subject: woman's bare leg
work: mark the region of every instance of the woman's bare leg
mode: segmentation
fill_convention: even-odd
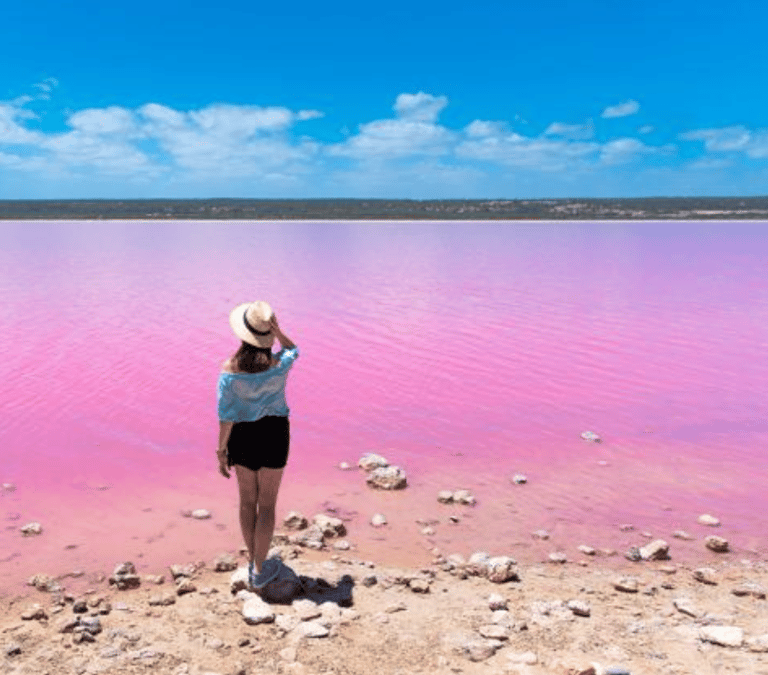
[[[257,484],[257,516],[255,526],[253,559],[259,572],[262,564],[266,558],[270,547],[275,527],[275,516],[277,497],[284,469],[263,468],[258,471]]]
[[[240,465],[235,465],[234,467],[238,482],[239,494],[239,516],[241,529],[245,544],[248,550],[249,562],[253,562],[255,558],[255,535],[259,492],[258,473]]]

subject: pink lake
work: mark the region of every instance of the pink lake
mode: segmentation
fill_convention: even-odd
[[[84,583],[123,560],[134,560],[141,573],[159,573],[170,563],[206,559],[240,546],[235,484],[217,475],[215,385],[220,362],[238,345],[228,328],[228,312],[238,302],[267,298],[301,351],[287,388],[292,414],[292,449],[278,511],[299,510],[310,516],[331,508],[348,519],[350,557],[416,566],[430,561],[433,548],[467,555],[478,549],[535,563],[558,549],[577,561],[579,543],[622,551],[645,542],[642,531],[671,542],[675,561],[711,559],[701,540],[714,531],[696,523],[702,512],[718,516],[737,560],[765,558],[768,526],[768,362],[768,239],[763,222],[650,223],[528,222],[0,222],[0,410],[0,481],[16,488],[0,490],[0,595],[23,593],[30,574],[85,571]],[[408,472],[409,488],[396,494],[370,491],[361,472],[337,469],[370,451],[381,453]],[[472,508],[437,504],[439,489],[471,489],[479,502]],[[23,539],[18,528],[33,520],[43,524],[43,535]],[[207,522],[183,518],[179,512],[198,507],[213,511]],[[389,526],[375,530],[368,522],[376,511],[387,515]],[[587,443],[579,437],[585,429],[599,433],[603,443]],[[678,528],[692,533],[695,542],[671,538]],[[539,528],[552,533],[545,543],[530,537]],[[424,536],[421,521],[433,521],[434,535]],[[529,477],[525,486],[509,481],[516,472]]]

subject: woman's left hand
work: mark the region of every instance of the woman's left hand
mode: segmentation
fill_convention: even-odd
[[[217,452],[217,456],[219,464],[219,472],[226,478],[230,478],[230,474],[228,465],[227,460],[226,452]]]

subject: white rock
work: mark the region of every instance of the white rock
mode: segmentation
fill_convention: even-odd
[[[565,553],[561,552],[554,552],[549,554],[548,558],[549,562],[557,564],[563,564],[567,562],[567,557]]]
[[[519,485],[527,483],[528,480],[526,476],[518,473],[513,476],[511,480],[515,484]]]
[[[374,453],[366,453],[359,459],[358,464],[359,467],[368,472],[372,471],[377,468],[389,467],[389,461],[382,456]]]
[[[700,524],[713,527],[717,527],[721,524],[719,519],[709,514],[703,514],[699,516],[698,521]]]
[[[291,530],[302,530],[308,527],[308,520],[303,514],[297,511],[290,511],[285,517],[283,521],[284,527]]]
[[[638,592],[639,588],[639,583],[636,577],[622,577],[613,581],[613,586],[615,589],[623,592],[634,593]]]
[[[272,623],[275,619],[275,614],[269,605],[257,597],[248,599],[244,604],[242,610],[242,614],[245,621],[250,625],[255,625],[265,623]]]
[[[700,629],[700,635],[702,640],[716,645],[728,647],[741,647],[744,641],[744,633],[742,629],[734,626],[705,626]]]
[[[550,538],[550,533],[544,529],[540,529],[532,532],[532,538],[540,540],[545,541]]]
[[[203,520],[211,518],[211,512],[205,509],[196,509],[191,512],[191,517],[199,520]]]
[[[341,470],[346,471],[351,469],[352,468],[350,464],[344,461],[343,461],[339,463],[338,468]]]
[[[378,513],[373,515],[370,522],[372,526],[376,527],[380,527],[384,526],[388,523],[386,516],[380,513]]]
[[[747,645],[750,651],[763,653],[768,652],[768,634],[765,635],[757,636],[751,638],[747,640]]]
[[[598,443],[600,443],[602,440],[599,435],[594,432],[590,431],[585,431],[580,434],[581,438],[587,441]]]
[[[230,590],[233,595],[238,593],[240,591],[248,591],[249,587],[248,578],[248,571],[247,567],[239,567],[230,577]]]
[[[494,583],[504,583],[508,581],[519,581],[519,577],[515,560],[508,556],[498,556],[489,559],[487,563],[487,576],[488,580]]]
[[[488,596],[488,605],[489,609],[493,611],[502,610],[506,610],[508,606],[508,600],[499,594],[495,593]]]
[[[693,571],[693,578],[700,582],[711,585],[717,585],[717,574],[715,570],[711,568],[706,567],[704,568],[698,568]]]
[[[453,501],[456,503],[466,505],[472,505],[476,504],[476,499],[472,493],[467,490],[462,489],[454,492],[453,495]]]
[[[42,533],[42,525],[38,522],[30,522],[20,528],[21,534],[24,536],[33,536],[38,535]]]
[[[316,514],[313,520],[315,525],[320,529],[324,537],[337,537],[346,535],[346,528],[342,520],[325,514]]]
[[[538,663],[538,657],[534,652],[528,651],[527,652],[517,653],[507,653],[507,659],[512,664],[534,665]]]
[[[509,630],[507,626],[500,624],[490,624],[479,627],[478,632],[483,638],[497,640],[507,640],[509,637]]]
[[[722,537],[714,535],[710,535],[705,538],[705,546],[710,550],[721,553],[728,552],[729,548],[729,544],[727,540]]]
[[[665,541],[661,539],[653,541],[639,549],[641,559],[646,561],[651,560],[665,560],[669,559],[669,544]]]
[[[442,490],[438,492],[437,501],[440,503],[448,504],[453,502],[454,497],[453,496],[453,492],[449,490]]]
[[[13,492],[16,490],[16,486],[12,483],[3,483],[2,486],[2,490],[6,492]]]
[[[586,545],[579,545],[578,550],[582,553],[589,556],[593,556],[596,555],[596,551],[593,547]]]
[[[369,474],[366,480],[367,484],[372,487],[385,490],[393,490],[402,489],[407,486],[407,478],[403,469],[396,466],[387,466],[373,469]]]
[[[687,532],[683,530],[677,530],[673,532],[673,537],[681,540],[690,541],[695,538]]]
[[[323,638],[329,636],[329,628],[318,622],[310,621],[302,622],[294,631],[298,636],[308,638]]]
[[[306,599],[299,599],[292,602],[292,607],[296,613],[297,616],[303,621],[309,621],[320,617],[322,613],[320,608],[313,601]]]

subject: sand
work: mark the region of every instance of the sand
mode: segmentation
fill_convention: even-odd
[[[247,625],[241,613],[243,601],[230,593],[231,572],[215,572],[213,561],[191,561],[193,591],[179,596],[168,569],[153,570],[164,578],[162,585],[144,574],[139,588],[119,591],[100,573],[58,579],[63,591],[51,592],[32,588],[0,601],[0,670],[7,675],[77,673],[166,673],[176,675],[292,673],[296,675],[491,674],[547,675],[628,673],[632,675],[679,674],[768,673],[768,604],[761,589],[768,588],[768,566],[725,553],[714,564],[708,557],[710,584],[696,580],[695,566],[676,564],[674,560],[631,562],[620,556],[582,555],[564,563],[517,564],[519,581],[494,583],[460,565],[449,571],[446,556],[438,555],[420,569],[391,568],[356,558],[355,552],[313,551],[288,543],[280,536],[278,550],[290,566],[314,584],[309,602],[271,606],[277,617],[270,623]],[[80,642],[77,633],[60,632],[66,623],[91,615],[98,616],[103,629],[89,642]],[[302,637],[300,624],[316,629],[318,623],[329,631],[327,637]],[[617,591],[614,584],[620,578],[635,578],[638,592]],[[493,611],[488,600],[491,595],[508,610]],[[173,605],[155,605],[159,595],[174,600]],[[245,564],[241,553],[232,552],[239,564]]]

